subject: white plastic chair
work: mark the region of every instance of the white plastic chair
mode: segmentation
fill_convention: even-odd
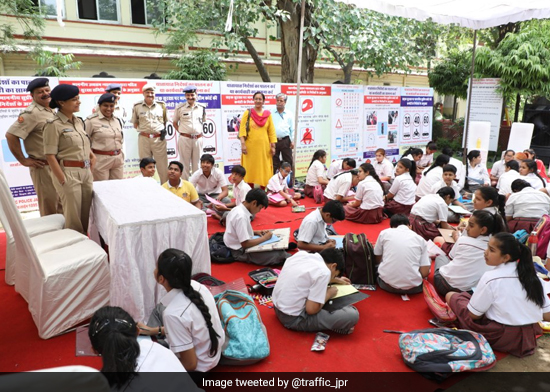
[[[108,304],[109,298],[110,275],[106,252],[97,244],[76,231],[66,229],[40,235],[31,240],[17,211],[4,177],[0,175],[0,200],[5,211],[15,240],[16,252],[19,256],[16,274],[16,288],[25,289],[30,312],[37,327],[41,338],[46,339],[60,334],[70,328],[91,317],[96,310]],[[19,266],[28,266],[28,282],[19,285],[21,278]],[[58,236],[65,237],[69,243],[55,248],[54,242],[58,240]],[[11,199],[11,203],[5,201]]]

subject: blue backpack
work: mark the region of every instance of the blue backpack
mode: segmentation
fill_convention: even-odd
[[[250,296],[239,291],[231,290],[227,290],[215,296],[216,304],[221,321],[226,337],[226,342],[221,356],[231,361],[231,364],[248,365],[259,361],[270,355],[270,348],[266,330],[254,301]]]

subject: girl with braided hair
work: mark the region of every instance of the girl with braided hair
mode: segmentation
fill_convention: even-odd
[[[203,285],[191,279],[192,271],[192,260],[185,252],[175,249],[168,249],[160,254],[155,271],[155,280],[168,291],[161,301],[165,308],[162,314],[163,327],[158,327],[159,336],[165,334],[171,350],[176,354],[187,371],[196,371],[205,372],[210,370],[218,364],[225,339],[225,335],[217,311],[215,301],[210,291]],[[139,324],[144,331],[151,330],[156,333],[156,328],[152,328]]]

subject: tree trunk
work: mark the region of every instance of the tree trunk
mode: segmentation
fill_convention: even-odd
[[[284,21],[279,18],[279,22],[281,29],[281,83],[296,83],[297,79],[299,42],[300,32],[300,21],[301,7],[300,2],[294,2],[291,0],[277,0],[278,9],[287,11],[289,18]],[[314,79],[314,67],[317,56],[318,50],[306,41],[303,45],[302,55],[301,82],[308,83],[313,83]],[[311,23],[311,5],[306,2],[306,13],[304,21],[304,26],[309,26]]]
[[[453,99],[453,104],[452,119],[453,123],[456,119],[457,111],[457,99],[456,94]]]
[[[263,82],[271,82],[271,80],[267,69],[261,58],[252,43],[248,37],[241,37],[241,38],[253,60],[261,77]]]
[[[514,122],[518,122],[520,106],[520,102],[521,98],[520,94],[517,94],[516,96],[515,109],[514,118]]]

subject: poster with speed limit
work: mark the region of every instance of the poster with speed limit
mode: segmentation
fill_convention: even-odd
[[[401,90],[401,108],[402,128],[400,136],[400,145],[420,145],[425,144],[431,140],[432,136],[433,104],[433,89],[429,88],[411,87],[403,87]]]

